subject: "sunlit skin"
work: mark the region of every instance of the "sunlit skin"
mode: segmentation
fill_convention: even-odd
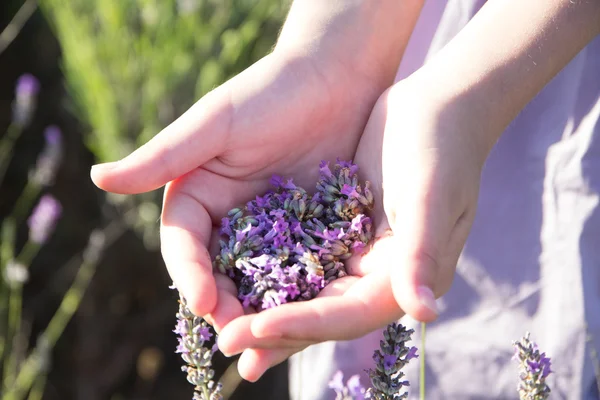
[[[432,321],[436,316],[428,294],[443,295],[450,287],[457,260],[474,218],[481,170],[491,148],[513,118],[578,51],[600,32],[600,1],[533,0],[490,0],[462,32],[412,77],[389,87],[422,2],[365,1],[303,1],[296,1],[274,52],[208,95],[146,145],[118,163],[92,170],[92,179],[102,189],[122,193],[138,193],[166,185],[161,228],[162,250],[170,275],[197,315],[203,315],[220,331],[219,346],[225,354],[243,353],[238,363],[241,376],[253,382],[269,368],[312,343],[360,337],[402,316],[404,312],[421,321]],[[378,239],[368,254],[350,260],[351,276],[332,282],[316,300],[282,306],[256,314],[244,315],[231,280],[211,273],[210,250],[214,254],[218,223],[228,210],[265,191],[272,173],[295,177],[295,181],[308,188],[316,179],[320,159],[351,158],[361,167],[361,179],[371,180],[376,203],[373,216]]]

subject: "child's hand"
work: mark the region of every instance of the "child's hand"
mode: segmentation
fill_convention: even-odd
[[[247,379],[256,379],[268,368],[310,344],[331,340],[346,340],[360,337],[402,316],[404,311],[419,320],[430,321],[436,318],[435,299],[449,290],[458,257],[464,244],[475,213],[480,173],[485,154],[484,148],[475,142],[466,111],[459,100],[438,106],[435,99],[422,97],[423,90],[413,82],[403,81],[384,93],[376,104],[358,148],[355,161],[359,165],[361,178],[371,180],[375,198],[374,221],[378,239],[369,253],[351,261],[351,276],[337,280],[325,288],[319,298],[306,302],[288,304],[234,320],[222,330],[219,342],[222,351],[231,354],[245,351],[239,362],[240,373]]]
[[[121,193],[137,193],[152,190],[166,184],[161,229],[162,252],[171,277],[186,298],[192,311],[207,318],[218,329],[233,318],[243,314],[233,283],[222,275],[213,278],[210,252],[215,253],[220,222],[229,209],[244,203],[270,188],[269,180],[274,173],[292,177],[300,186],[309,187],[317,180],[319,161],[352,158],[370,111],[386,81],[379,76],[379,82],[353,74],[347,67],[330,65],[308,56],[296,56],[276,51],[203,98],[186,113],[145,145],[121,161],[93,168],[92,178],[99,187],[109,191]]]

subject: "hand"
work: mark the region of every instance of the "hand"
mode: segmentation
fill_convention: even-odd
[[[218,340],[221,350],[229,354],[243,352],[242,359],[252,359],[257,367],[253,372],[260,375],[271,365],[266,361],[279,361],[286,351],[288,356],[310,344],[331,340],[347,340],[360,337],[397,319],[405,312],[418,320],[431,321],[436,318],[435,299],[449,290],[458,257],[465,242],[475,213],[480,173],[485,155],[469,125],[468,110],[459,100],[441,104],[436,98],[423,96],[425,86],[417,81],[405,80],[384,93],[376,104],[357,150],[355,161],[359,166],[361,178],[371,180],[376,203],[373,216],[377,239],[372,248],[365,256],[352,259],[349,265],[351,276],[334,281],[314,300],[286,305],[236,319],[224,327]]]
[[[108,191],[123,193],[137,193],[151,190],[166,184],[161,229],[162,252],[169,272],[175,284],[186,297],[193,312],[206,317],[218,329],[243,312],[232,282],[221,274],[213,278],[209,249],[215,250],[216,238],[221,218],[232,208],[269,189],[269,180],[274,173],[293,177],[298,184],[307,187],[314,185],[318,175],[319,161],[352,158],[364,126],[382,85],[364,77],[356,76],[351,70],[324,64],[308,56],[295,57],[275,52],[203,98],[180,118],[145,145],[121,161],[93,168],[92,178],[98,186]]]

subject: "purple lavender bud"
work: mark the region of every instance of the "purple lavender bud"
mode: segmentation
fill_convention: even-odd
[[[38,204],[34,209],[28,221],[29,231],[29,240],[40,245],[45,243],[53,231],[57,221],[61,214],[62,208],[59,202],[55,198],[50,195],[44,195],[40,200]]]
[[[14,123],[22,127],[26,126],[29,122],[34,111],[36,102],[37,95],[39,91],[39,82],[33,75],[25,74],[18,79],[15,91],[15,101],[13,107],[13,119]]]

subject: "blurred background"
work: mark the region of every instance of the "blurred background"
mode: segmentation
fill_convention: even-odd
[[[1,0],[0,13],[0,285],[0,399],[115,399],[192,399],[192,388],[181,371],[182,360],[174,351],[177,344],[173,330],[178,297],[165,270],[157,243],[161,190],[139,196],[111,196],[96,189],[88,177],[91,164],[119,159],[152,137],[206,93],[271,51],[289,5],[287,0]],[[226,399],[287,399],[287,366],[283,363],[254,384],[240,383],[231,360],[216,353],[214,360],[217,377],[225,374]],[[8,392],[9,383],[17,382],[23,393]]]

